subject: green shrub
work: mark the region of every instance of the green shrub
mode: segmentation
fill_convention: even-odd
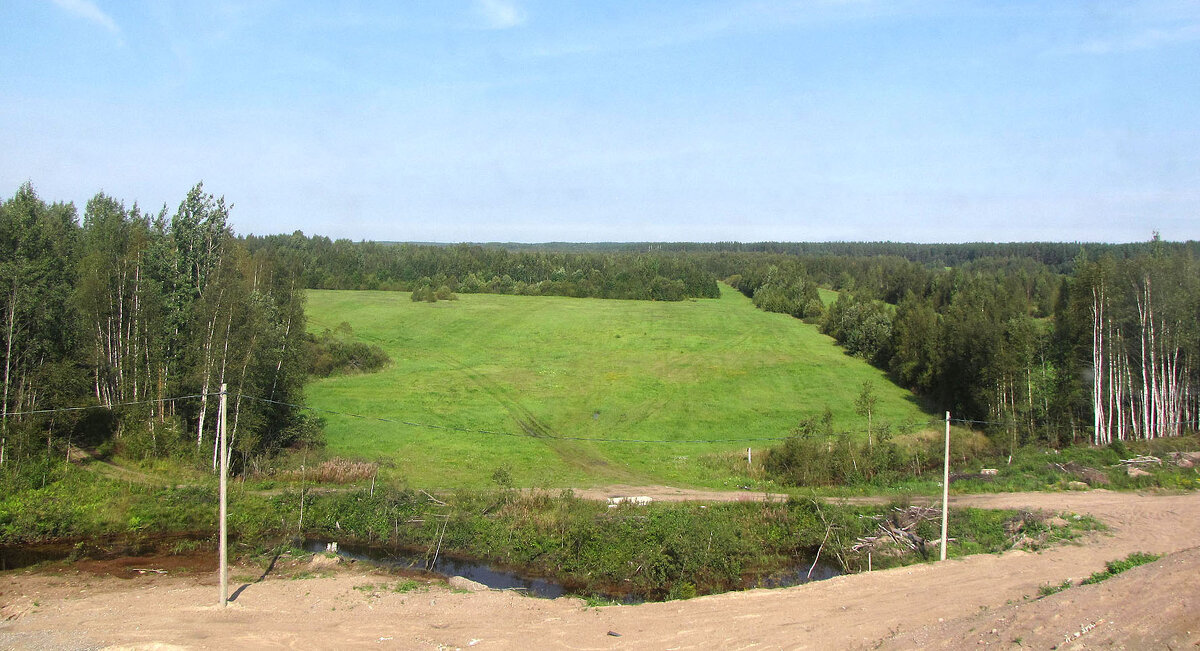
[[[334,332],[327,329],[320,335],[306,334],[308,373],[315,377],[375,372],[391,362],[390,358],[380,346],[359,341],[350,340],[351,332],[349,326],[345,325]]]

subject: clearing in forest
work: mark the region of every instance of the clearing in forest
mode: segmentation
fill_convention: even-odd
[[[373,291],[309,291],[308,300],[309,329],[316,332],[348,322],[356,339],[380,345],[394,361],[378,373],[326,378],[309,384],[307,392],[310,406],[380,418],[509,434],[460,432],[325,414],[328,454],[384,462],[387,472],[417,485],[444,488],[488,486],[506,475],[518,486],[565,487],[614,483],[719,486],[731,480],[728,464],[712,463],[713,454],[764,450],[771,442],[695,443],[699,440],[783,437],[802,420],[832,410],[835,428],[865,436],[866,419],[855,413],[854,402],[865,380],[873,381],[878,398],[873,422],[920,428],[932,417],[921,411],[910,393],[890,383],[882,372],[847,354],[814,327],[785,315],[760,312],[742,295],[723,285],[721,298],[684,301],[679,303],[473,294],[434,304],[412,302],[408,293]],[[565,440],[561,437],[667,441],[610,443]]]

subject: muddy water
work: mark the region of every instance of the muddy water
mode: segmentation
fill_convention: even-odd
[[[340,543],[337,550],[338,555],[350,559],[370,562],[398,569],[430,572],[446,578],[460,576],[495,589],[519,591],[536,597],[555,598],[568,594],[567,589],[556,581],[523,575],[517,572],[499,569],[487,564],[465,559],[452,558],[439,554],[435,562],[425,554],[409,552],[384,547],[363,545],[351,543]],[[325,552],[330,541],[324,540],[307,540],[304,546],[307,552]]]
[[[72,561],[81,569],[106,573],[123,573],[153,558],[155,567],[178,566],[195,571],[215,570],[213,535],[193,532],[189,533],[128,538],[99,538],[35,545],[0,547],[0,571],[17,569],[45,562]],[[554,598],[580,592],[567,583],[473,560],[439,554],[435,560],[427,554],[382,546],[341,542],[337,551],[341,557],[368,562],[399,570],[443,577],[460,576],[494,589],[518,591],[535,597]],[[813,567],[810,560],[761,577],[747,577],[743,587],[785,587],[841,575],[840,567],[826,563],[818,563]],[[662,597],[665,589],[653,594],[636,593],[612,585],[612,589],[600,590],[598,596],[624,603],[637,603]],[[309,538],[302,546],[309,552],[325,552],[331,540]]]
[[[338,555],[350,559],[375,563],[398,569],[430,572],[444,577],[461,576],[494,589],[520,591],[529,595],[544,598],[554,598],[578,592],[551,578],[536,577],[472,560],[438,555],[436,561],[425,553],[403,551],[381,546],[362,545],[353,543],[340,543],[337,548]],[[840,567],[829,563],[808,561],[761,577],[753,577],[746,580],[745,587],[781,588],[833,577],[842,574]],[[602,590],[598,596],[628,604],[653,600],[651,595],[628,591]],[[307,540],[305,550],[312,552],[322,552],[328,550],[331,540]]]
[[[46,562],[90,560],[111,561],[121,559],[135,559],[147,556],[183,556],[203,548],[214,548],[212,534],[196,532],[179,533],[135,537],[121,536],[97,537],[41,544],[0,546],[0,571],[18,569]]]

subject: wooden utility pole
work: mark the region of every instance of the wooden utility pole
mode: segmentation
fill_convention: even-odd
[[[944,457],[943,488],[940,556],[940,560],[944,561],[947,557],[948,529],[948,495],[949,475],[950,453],[950,412],[946,411],[945,434]]]
[[[219,413],[218,420],[218,435],[220,439],[219,517],[219,537],[220,605],[226,608],[228,595],[227,584],[228,575],[227,560],[227,463],[228,459],[226,431],[227,385],[222,383],[220,387]]]

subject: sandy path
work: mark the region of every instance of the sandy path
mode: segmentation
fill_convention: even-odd
[[[1120,645],[1138,648],[1200,644],[1200,549],[1195,549],[1200,521],[1200,493],[1158,496],[1093,491],[967,496],[952,500],[956,505],[1035,508],[1093,514],[1109,524],[1110,532],[1093,536],[1085,546],[1068,545],[1037,553],[1017,551],[843,577],[789,589],[745,591],[686,601],[589,609],[576,599],[538,600],[504,592],[458,593],[439,587],[417,592],[372,594],[354,587],[393,579],[350,571],[325,579],[294,580],[270,579],[249,585],[225,612],[212,607],[216,589],[213,577],[147,575],[127,580],[81,574],[58,576],[8,572],[0,576],[0,603],[7,621],[0,623],[0,648],[73,648],[115,646],[129,648],[231,648],[340,648],[353,647],[522,649],[533,648],[605,649],[614,648],[704,649],[974,646],[986,642],[1047,648],[1082,630],[1067,648]],[[1035,599],[1040,585],[1085,577],[1111,560],[1139,550],[1172,555],[1099,585],[1077,587],[1044,599]]]
[[[596,500],[604,500],[617,497],[649,497],[657,501],[677,502],[682,501],[718,501],[722,502],[741,501],[786,501],[789,496],[782,494],[774,494],[755,491],[717,491],[681,488],[657,485],[612,485],[601,488],[573,489],[574,495],[583,499]]]

